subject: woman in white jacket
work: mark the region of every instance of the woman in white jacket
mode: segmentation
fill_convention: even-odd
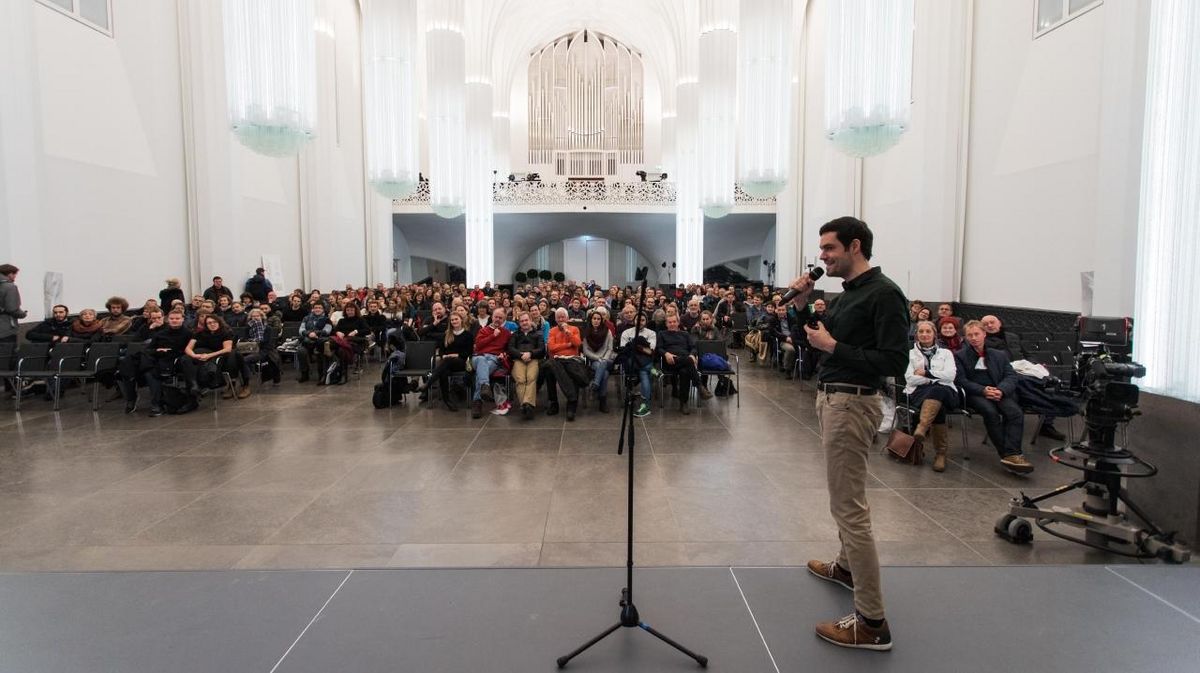
[[[944,472],[948,445],[945,411],[959,408],[959,394],[955,385],[956,367],[954,355],[950,350],[936,346],[936,328],[932,322],[924,320],[917,323],[914,346],[909,355],[909,362],[905,376],[907,385],[904,390],[911,405],[919,408],[919,419],[913,434],[918,441],[924,441],[927,434],[931,434],[935,453],[933,471]]]

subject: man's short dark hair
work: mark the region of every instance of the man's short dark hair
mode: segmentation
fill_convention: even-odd
[[[6,264],[0,264],[0,275],[5,276],[20,272],[19,271],[19,268],[11,264],[4,263]]]
[[[223,280],[221,276],[214,276],[212,279],[214,282],[218,280]]]
[[[264,275],[265,273],[265,269],[261,267],[257,267],[259,268],[256,268],[255,273],[258,275]]]
[[[52,307],[52,312],[56,309],[61,308],[63,309],[65,313],[69,314],[70,313],[69,309],[66,305],[62,304],[57,304]]]
[[[835,233],[838,240],[844,247],[848,249],[852,241],[856,239],[860,241],[861,251],[865,259],[870,260],[872,254],[873,234],[865,222],[850,216],[844,216],[830,221],[823,225],[819,231],[820,236],[829,233]]]

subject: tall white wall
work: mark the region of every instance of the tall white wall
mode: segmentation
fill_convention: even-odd
[[[1096,229],[1097,216],[1104,21],[1112,1],[1034,41],[1029,3],[990,1],[976,3],[967,220],[963,266],[963,301],[1074,311],[1082,309],[1080,272],[1094,270],[1095,237],[1109,233]]]
[[[32,91],[40,134],[30,135],[42,177],[37,199],[39,241],[13,245],[6,257],[29,272],[20,279],[34,318],[40,316],[40,269],[63,272],[63,299],[73,310],[101,306],[108,295],[119,294],[136,304],[157,294],[166,277],[181,277],[186,293],[204,290],[213,275],[222,275],[236,288],[267,255],[279,255],[285,288],[367,283],[366,196],[364,186],[358,3],[354,0],[318,0],[318,139],[294,159],[269,159],[240,147],[229,131],[225,113],[220,3],[197,0],[112,0],[112,38],[32,1],[28,20],[34,67]],[[389,213],[384,234],[391,234]]]
[[[108,295],[119,294],[136,303],[156,295],[167,276],[188,277],[186,209],[176,5],[172,2],[143,3],[136,0],[113,0],[114,39],[34,2],[33,27],[42,129],[41,229],[46,270],[63,272],[63,301],[74,311],[87,307],[101,308]]]

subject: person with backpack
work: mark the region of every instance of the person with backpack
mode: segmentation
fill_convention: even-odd
[[[264,268],[260,267],[255,269],[255,274],[246,281],[244,289],[246,293],[250,294],[257,303],[264,303],[268,301],[268,293],[274,289],[270,280],[266,278]]]

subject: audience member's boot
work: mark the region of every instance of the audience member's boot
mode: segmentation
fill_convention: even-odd
[[[244,399],[249,397],[252,392],[249,383],[244,383],[240,388],[237,394],[237,399]]]
[[[920,441],[924,441],[934,420],[941,409],[942,405],[940,401],[932,399],[926,399],[922,404],[919,411],[919,418],[918,423],[913,433],[914,438]]]
[[[930,430],[935,453],[932,468],[935,472],[941,472],[945,471],[948,448],[948,427],[945,423],[933,425]]]
[[[600,397],[598,400],[598,409],[600,413],[609,413],[609,409],[607,403],[607,397]]]
[[[548,404],[546,412],[548,416],[553,416],[559,414],[559,406],[557,402],[552,401]]]
[[[534,415],[534,406],[528,403],[521,404],[522,415],[523,419],[527,421],[532,420]]]
[[[125,407],[125,414],[131,414],[135,412],[137,407],[137,397],[136,392],[132,399],[127,399]]]
[[[473,419],[477,419],[481,418],[482,412],[482,400],[473,400],[471,406],[471,414]]]
[[[707,386],[702,384],[697,387],[700,397],[704,399],[709,399],[713,397],[713,393]]]
[[[1057,441],[1064,441],[1068,438],[1060,431],[1054,427],[1052,418],[1042,424],[1039,430],[1039,436],[1045,437]]]
[[[566,405],[566,415],[567,421],[574,421],[575,419],[577,408],[577,401],[573,401],[569,400]]]
[[[448,396],[442,398],[443,406],[449,411],[453,412],[457,412],[458,408]]]
[[[680,412],[684,415],[690,415],[690,410],[688,400],[684,399],[679,399],[679,408]]]

